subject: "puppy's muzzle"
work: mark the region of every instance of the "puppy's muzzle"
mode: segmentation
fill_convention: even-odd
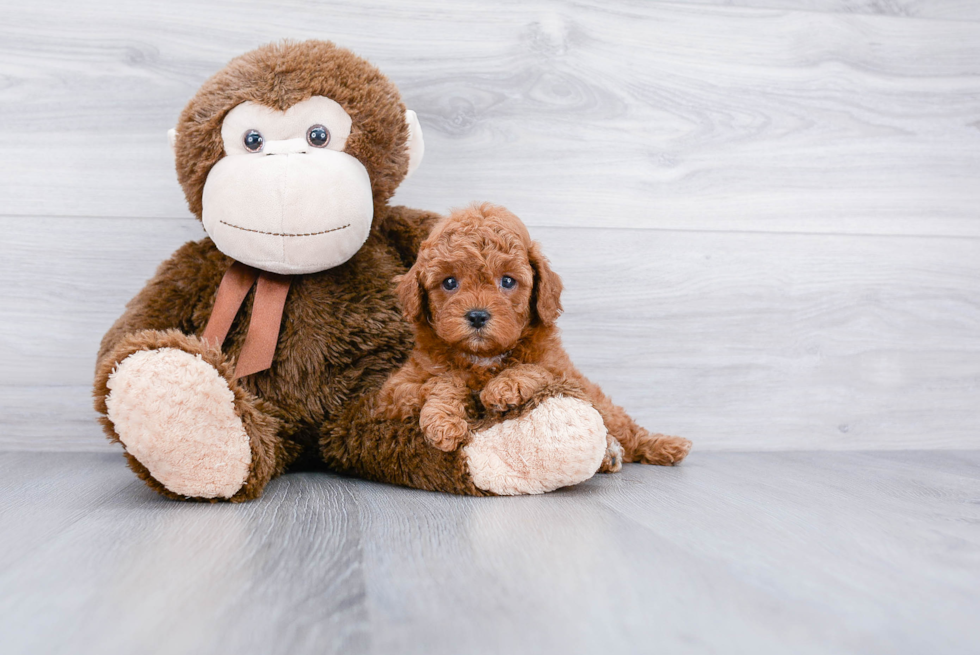
[[[465,317],[471,326],[475,329],[482,329],[492,316],[488,311],[481,309],[477,310],[471,310],[466,313]]]

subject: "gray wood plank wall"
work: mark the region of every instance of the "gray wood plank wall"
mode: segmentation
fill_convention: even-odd
[[[649,428],[687,435],[702,449],[835,449],[968,448],[980,445],[980,3],[963,0],[765,0],[674,2],[343,2],[342,3],[1,1],[0,19],[0,448],[105,450],[88,397],[97,340],[158,264],[183,241],[202,237],[175,180],[165,133],[197,87],[232,56],[282,37],[331,39],[371,59],[395,81],[423,124],[427,148],[422,168],[400,189],[397,202],[439,211],[480,199],[503,203],[525,219],[566,281],[564,334],[575,361]]]

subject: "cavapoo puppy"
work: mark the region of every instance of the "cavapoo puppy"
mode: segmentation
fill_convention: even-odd
[[[503,412],[521,406],[555,380],[571,381],[601,414],[607,429],[607,451],[600,472],[619,471],[623,462],[671,465],[685,458],[692,444],[687,439],[648,433],[574,367],[561,344],[556,321],[561,311],[560,296],[563,285],[518,217],[501,207],[486,203],[456,211],[436,225],[420,249],[416,263],[406,274],[396,279],[398,296],[407,319],[414,325],[416,344],[408,362],[386,382],[379,396],[379,411],[392,418],[407,419],[417,417],[429,443],[446,452],[461,446],[469,431],[468,419],[485,412]]]

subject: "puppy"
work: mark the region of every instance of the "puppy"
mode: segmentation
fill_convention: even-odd
[[[501,207],[487,203],[456,211],[438,223],[421,246],[415,265],[397,281],[397,294],[406,317],[414,326],[416,345],[407,363],[390,377],[379,394],[379,411],[390,418],[408,419],[417,416],[426,439],[443,452],[456,449],[469,435],[468,418],[483,412],[504,412],[524,404],[551,383],[571,381],[602,415],[607,431],[607,453],[599,471],[616,472],[624,461],[669,465],[683,460],[692,445],[687,439],[648,433],[574,367],[561,344],[555,323],[561,311],[560,296],[563,285],[518,217]]]

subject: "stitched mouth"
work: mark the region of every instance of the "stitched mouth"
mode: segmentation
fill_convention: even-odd
[[[219,223],[241,230],[266,235],[288,237],[304,237],[320,235],[348,228],[350,224],[318,232],[310,233],[281,233],[271,232],[253,229],[235,225],[220,219]]]

